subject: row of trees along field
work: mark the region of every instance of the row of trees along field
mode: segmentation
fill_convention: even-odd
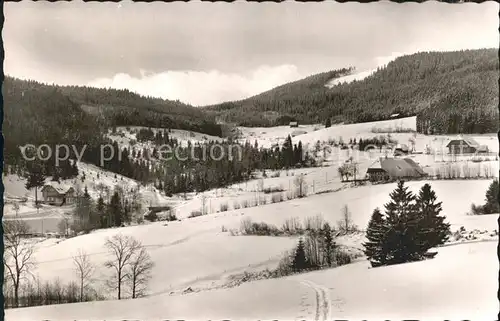
[[[5,247],[3,264],[5,269],[3,288],[5,308],[11,308],[90,301],[105,300],[104,288],[99,288],[96,282],[100,281],[107,289],[116,293],[116,299],[122,299],[126,297],[137,298],[145,295],[154,265],[149,254],[144,246],[135,238],[118,234],[106,239],[104,246],[109,254],[109,258],[102,266],[111,273],[105,279],[99,280],[96,272],[97,266],[91,261],[91,255],[79,248],[71,258],[75,279],[64,284],[60,279],[43,282],[33,274],[39,262],[34,259],[37,250],[36,241],[26,237],[30,232],[28,224],[21,220],[9,220],[3,222]]]
[[[498,132],[498,76],[499,66],[497,49],[481,49],[449,52],[423,52],[397,58],[365,79],[348,83],[341,83],[330,88],[324,87],[328,81],[353,72],[353,69],[341,69],[317,75],[275,88],[267,92],[244,100],[206,107],[208,110],[222,118],[246,126],[274,126],[279,124],[281,119],[297,120],[303,123],[321,123],[328,119],[335,123],[339,122],[354,123],[375,121],[388,119],[394,114],[404,117],[417,115],[417,124],[419,132],[444,134]]]

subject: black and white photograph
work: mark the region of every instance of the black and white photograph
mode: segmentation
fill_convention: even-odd
[[[248,2],[239,0],[232,3],[192,1],[171,3],[26,1],[4,3],[3,45],[5,49],[3,91],[3,298],[6,320],[13,321],[302,320],[306,321],[363,320],[497,320],[499,311],[499,132],[499,6],[498,2],[466,3],[321,2]]]

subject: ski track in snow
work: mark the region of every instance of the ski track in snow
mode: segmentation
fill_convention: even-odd
[[[315,318],[316,321],[326,321],[331,319],[331,303],[329,293],[329,289],[325,287],[312,282],[308,280],[302,280],[301,283],[313,289],[315,293],[316,297],[316,301]]]

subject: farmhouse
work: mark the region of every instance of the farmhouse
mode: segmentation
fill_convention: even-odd
[[[461,138],[459,139],[455,139],[450,141],[446,146],[449,150],[449,154],[463,154],[484,153],[488,153],[488,147],[480,144],[471,138]]]
[[[409,147],[405,144],[398,144],[395,149],[394,152],[394,156],[399,156],[408,155],[410,151]]]
[[[400,159],[394,158],[381,158],[370,166],[367,171],[367,175],[369,180],[373,182],[378,181],[387,181],[397,179],[419,178],[427,175],[419,165],[409,158]]]
[[[64,185],[57,182],[50,182],[45,184],[41,190],[43,198],[45,203],[53,205],[57,205],[72,204],[75,202],[75,191],[73,187]]]
[[[293,121],[289,123],[289,125],[291,128],[295,128],[298,127],[298,123],[297,121]]]

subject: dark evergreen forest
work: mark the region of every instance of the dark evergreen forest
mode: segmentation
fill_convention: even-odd
[[[447,134],[497,132],[499,120],[498,107],[498,91],[499,66],[497,49],[483,49],[449,52],[423,52],[397,58],[365,79],[345,84],[339,84],[331,88],[324,87],[328,80],[352,73],[353,69],[342,69],[316,75],[275,88],[269,91],[244,100],[205,107],[214,115],[229,122],[247,126],[270,126],[281,125],[291,120],[296,120],[302,123],[324,123],[328,118],[333,123],[351,123],[368,122],[388,119],[392,114],[399,114],[399,117],[418,116],[418,131],[422,133]]]

